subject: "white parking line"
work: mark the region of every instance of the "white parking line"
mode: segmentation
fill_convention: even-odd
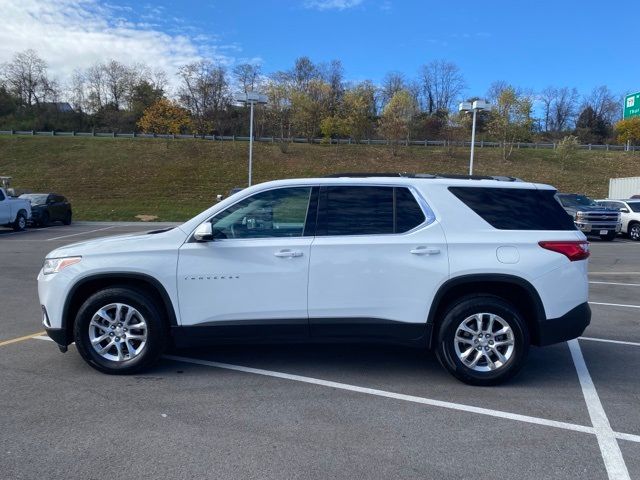
[[[579,337],[580,340],[593,341],[600,342],[617,344],[635,346],[640,346],[640,343],[637,342],[623,341],[609,339],[605,339],[592,337]]]
[[[116,227],[114,226],[109,226],[103,228],[91,230],[89,231],[66,235],[61,236],[47,239],[46,241],[52,241],[76,236],[89,234],[114,228]]]
[[[389,398],[438,407],[478,414],[567,430],[596,435],[595,428],[587,426],[535,417],[479,407],[402,394],[341,383],[297,375],[237,365],[164,354],[163,358],[179,362],[237,371],[283,379],[361,393]],[[613,432],[616,438],[640,444],[640,435],[617,432]],[[34,339],[52,341],[47,335],[31,337]]]
[[[589,281],[589,284],[600,284],[607,285],[626,286],[640,286],[640,284],[636,283],[621,283],[611,282],[593,281]]]
[[[589,414],[602,455],[609,480],[625,480],[630,479],[628,471],[614,433],[599,398],[583,357],[578,341],[574,339],[567,342],[572,356]]]
[[[640,308],[640,305],[619,304],[612,303],[592,302],[588,302],[588,303],[593,305],[608,306],[618,307],[633,308]]]

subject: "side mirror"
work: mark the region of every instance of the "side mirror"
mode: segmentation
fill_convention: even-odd
[[[629,213],[629,210],[626,208],[623,207],[618,210],[622,213]]]
[[[212,231],[212,226],[210,222],[206,222],[199,225],[196,229],[194,233],[194,239],[199,242],[204,242],[213,241],[214,237]]]

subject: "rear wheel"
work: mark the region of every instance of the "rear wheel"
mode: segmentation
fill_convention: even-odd
[[[514,376],[523,366],[529,350],[529,335],[527,327],[519,312],[509,303],[498,297],[484,295],[464,297],[454,303],[446,313],[438,332],[437,356],[441,364],[455,377],[467,384],[485,386],[499,384]]]
[[[604,235],[600,235],[600,238],[605,241],[612,241],[616,238],[617,234],[615,231],[611,231]]]
[[[640,223],[634,223],[629,226],[628,233],[630,239],[635,241],[639,241],[640,239]]]
[[[26,229],[27,223],[27,217],[26,215],[23,211],[19,211],[17,215],[12,227],[14,231],[22,231]]]
[[[63,222],[64,225],[70,225],[72,222],[72,212],[70,211],[68,211],[65,215]]]
[[[163,314],[144,292],[124,287],[113,287],[98,292],[87,299],[77,314],[74,327],[74,337],[79,353],[90,366],[102,372],[110,374],[131,374],[148,368],[158,361],[165,348],[168,336]]]
[[[40,222],[39,221],[40,226],[45,227],[49,226],[50,224],[50,217],[48,212],[46,211],[44,212],[43,213]]]

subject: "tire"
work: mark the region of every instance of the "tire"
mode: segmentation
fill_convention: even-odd
[[[127,287],[111,287],[95,293],[84,302],[77,314],[74,325],[74,339],[79,353],[90,366],[101,372],[109,374],[131,374],[147,369],[156,363],[166,348],[168,339],[168,331],[165,316],[145,292]],[[91,338],[95,340],[103,338],[94,348]],[[121,304],[119,322],[117,314],[118,308]],[[97,315],[99,311],[106,312],[106,316]],[[128,323],[127,320],[129,312],[133,312]],[[145,328],[132,328],[144,324]],[[99,349],[105,352],[99,353]]]
[[[636,241],[640,241],[640,223],[634,223],[628,226],[628,235],[631,240]]]
[[[43,212],[41,220],[40,219],[39,225],[42,227],[48,227],[50,224],[50,217],[48,212],[46,211],[44,212]]]
[[[70,211],[68,211],[65,215],[63,222],[64,225],[70,225],[72,222],[72,212]]]
[[[16,231],[23,231],[26,229],[27,223],[27,216],[25,212],[23,211],[19,211],[16,216],[16,218],[12,225],[13,230]]]
[[[600,238],[604,241],[612,241],[616,239],[617,234],[615,231],[611,231],[604,235],[600,235]]]
[[[483,386],[497,385],[506,381],[518,373],[524,364],[529,350],[530,339],[527,326],[521,315],[514,306],[501,298],[489,295],[465,296],[454,302],[447,311],[438,329],[436,353],[441,365],[462,382],[472,385]],[[471,331],[481,331],[490,336],[478,341],[478,335],[459,329],[464,324]],[[482,314],[482,327],[478,329],[477,314]],[[464,342],[456,341],[456,332],[464,336]],[[499,331],[504,330],[504,326],[509,328],[506,334],[494,335]],[[492,333],[488,333],[492,317],[493,321]],[[500,353],[504,361],[501,360],[496,352]],[[489,359],[493,364],[494,368],[490,366]],[[474,366],[469,366],[474,362],[478,363]],[[462,360],[466,353],[466,360]]]

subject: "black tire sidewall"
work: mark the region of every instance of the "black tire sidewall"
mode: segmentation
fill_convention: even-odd
[[[69,210],[65,215],[63,222],[64,225],[70,225],[72,222],[72,214]]]
[[[635,241],[639,241],[640,239],[640,235],[638,235],[635,239],[632,235],[632,231],[633,233],[634,229],[639,231],[640,234],[640,224],[636,224],[638,223],[634,224],[629,228],[629,236],[631,239]]]
[[[14,223],[13,228],[16,231],[22,231],[26,229],[27,219],[26,214],[21,211],[17,215]],[[24,227],[20,225],[20,219],[23,219],[24,223]]]
[[[74,339],[79,353],[90,366],[104,373],[113,374],[130,374],[146,369],[155,363],[165,350],[168,336],[164,316],[144,292],[125,287],[112,287],[96,293],[87,299],[79,310],[74,323]],[[93,348],[89,339],[89,323],[97,310],[111,303],[125,303],[137,309],[144,317],[147,324],[147,342],[143,351],[133,359],[120,362],[115,362],[102,358]]]
[[[436,352],[439,360],[448,371],[461,381],[473,385],[495,385],[503,382],[514,376],[523,366],[527,356],[530,342],[528,329],[522,317],[515,307],[498,297],[488,296],[478,296],[474,297],[465,297],[451,306],[445,315],[438,331],[438,343]],[[460,323],[466,318],[477,313],[492,313],[498,315],[509,324],[514,334],[514,353],[504,366],[494,371],[486,372],[478,372],[466,367],[458,357],[455,351],[453,338]]]

